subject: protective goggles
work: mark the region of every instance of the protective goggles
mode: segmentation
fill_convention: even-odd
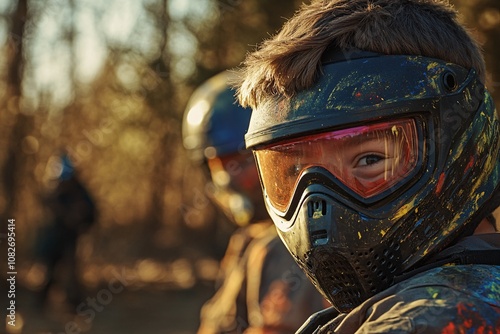
[[[291,201],[303,173],[313,167],[320,167],[334,176],[334,181],[339,182],[348,189],[365,199],[371,198],[392,188],[411,173],[415,168],[419,159],[419,137],[415,119],[401,119],[342,129],[295,138],[291,140],[273,144],[255,150],[255,154],[263,187],[272,206],[280,212],[285,212]]]

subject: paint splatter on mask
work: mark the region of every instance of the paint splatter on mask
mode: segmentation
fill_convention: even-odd
[[[246,142],[256,156],[268,210],[290,252],[315,284],[339,311],[349,311],[371,296],[393,284],[395,277],[416,267],[431,254],[438,252],[461,236],[471,234],[478,222],[500,204],[498,189],[500,178],[499,151],[500,147],[499,124],[492,99],[474,71],[441,60],[412,56],[384,56],[371,54],[365,57],[324,64],[321,78],[313,87],[285,100],[264,102],[253,111]],[[346,147],[352,149],[346,159]]]

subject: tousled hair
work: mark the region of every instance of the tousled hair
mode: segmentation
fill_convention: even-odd
[[[485,64],[479,45],[467,30],[458,22],[457,13],[447,1],[438,0],[313,0],[310,4],[302,6],[275,36],[263,42],[257,50],[247,56],[240,69],[240,81],[236,83],[238,87],[238,99],[243,106],[255,108],[259,104],[268,99],[278,99],[291,97],[300,91],[309,88],[317,79],[321,73],[321,58],[326,49],[333,47],[342,50],[358,49],[385,54],[416,55],[440,59],[461,65],[469,69],[474,68],[483,82],[485,75]]]

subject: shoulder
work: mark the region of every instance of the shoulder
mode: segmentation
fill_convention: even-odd
[[[496,265],[483,265],[475,264],[473,265],[454,265],[435,268],[413,277],[396,285],[394,289],[400,291],[396,294],[403,296],[409,295],[410,296],[414,293],[423,294],[424,297],[428,297],[433,299],[438,298],[441,291],[454,295],[476,298],[494,306],[500,307],[500,266]]]
[[[229,240],[227,250],[232,254],[236,253],[242,256],[243,254],[250,245],[257,240],[261,239],[269,228],[269,224],[265,222],[259,222],[242,227],[237,229],[231,236]]]
[[[460,332],[481,331],[488,332],[500,328],[500,266],[478,265],[464,265],[435,268],[404,281],[371,298],[347,315],[334,333],[354,332],[359,333],[415,333],[420,332],[431,333]]]

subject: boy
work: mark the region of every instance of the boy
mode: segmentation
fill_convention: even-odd
[[[231,76],[231,72],[225,71],[211,78],[201,85],[193,94],[186,109],[183,125],[183,142],[191,159],[207,172],[207,196],[222,210],[229,220],[239,227],[231,237],[224,257],[221,263],[221,281],[216,293],[203,307],[201,313],[201,322],[197,334],[232,333],[249,333],[287,334],[296,329],[313,312],[318,311],[326,306],[325,300],[312,285],[298,267],[277,236],[276,229],[266,212],[254,159],[251,152],[244,148],[244,135],[250,118],[251,110],[243,108],[236,103],[233,90],[228,86],[228,80]]]
[[[276,36],[268,40],[244,62],[238,97],[242,105],[252,107],[253,112],[246,138],[247,147],[254,151],[268,210],[282,239],[299,265],[334,307],[314,317],[301,328],[301,332],[334,333],[411,333],[499,332],[500,327],[500,236],[491,213],[500,203],[499,124],[493,102],[484,85],[485,66],[477,43],[457,21],[455,11],[443,0],[335,0],[314,2],[301,8]]]

